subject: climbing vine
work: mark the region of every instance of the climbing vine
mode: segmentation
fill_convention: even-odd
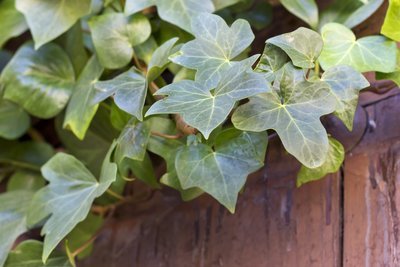
[[[389,79],[400,85],[399,55],[396,41],[400,41],[400,0],[390,0],[381,34],[357,38],[352,29],[370,17],[382,4],[384,0],[337,0],[325,9],[319,9],[314,0],[280,0],[283,7],[309,25],[266,39],[264,51],[256,51],[252,45],[257,31],[267,27],[273,18],[273,9],[267,1],[245,0],[68,0],[0,0],[0,180],[3,187],[0,197],[0,266],[67,266],[76,266],[76,260],[89,256],[93,241],[119,205],[145,200],[148,196],[126,194],[126,188],[132,183],[143,182],[155,190],[165,186],[175,188],[186,202],[207,193],[234,214],[237,200],[248,176],[264,166],[269,134],[277,133],[285,150],[296,158],[302,165],[297,178],[298,186],[337,171],[343,163],[345,151],[341,143],[328,134],[321,120],[325,115],[336,116],[351,132],[360,91],[371,86],[362,73],[375,71],[377,79]],[[29,239],[17,245],[15,241],[21,234],[40,227],[42,240]]]

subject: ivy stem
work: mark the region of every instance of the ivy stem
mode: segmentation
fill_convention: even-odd
[[[180,133],[175,135],[171,135],[158,132],[151,131],[151,135],[161,137],[168,139],[179,139],[183,137],[183,134]]]
[[[2,160],[0,160],[0,163],[13,165],[14,167],[31,170],[34,171],[39,172],[41,171],[40,167],[29,163],[20,162],[12,160],[6,159]]]
[[[39,131],[38,131],[34,128],[29,128],[27,134],[28,132],[28,134],[34,142],[35,141],[40,142],[44,142],[45,140],[43,136],[41,135]]]
[[[315,64],[315,69],[314,70],[317,76],[319,76],[320,72],[320,66],[318,61],[316,61]]]
[[[124,200],[125,198],[121,195],[115,192],[110,189],[107,189],[106,192],[110,195],[114,197],[119,200]]]

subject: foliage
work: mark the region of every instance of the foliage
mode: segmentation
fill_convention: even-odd
[[[91,244],[117,205],[139,198],[126,194],[126,187],[138,179],[154,190],[164,185],[178,190],[184,200],[191,200],[207,192],[233,214],[239,194],[249,175],[264,166],[269,133],[276,132],[286,150],[302,164],[297,180],[298,186],[338,171],[344,160],[345,148],[327,132],[320,118],[330,114],[339,118],[348,129],[352,130],[359,92],[370,85],[362,73],[377,72],[377,78],[390,79],[400,84],[400,56],[395,42],[400,40],[399,0],[391,0],[382,29],[382,34],[357,38],[351,29],[365,20],[378,9],[384,0],[337,0],[325,9],[319,9],[315,0],[281,0],[281,5],[309,25],[311,29],[304,27],[266,39],[264,51],[254,55],[254,31],[265,28],[272,18],[272,9],[266,1],[246,0],[91,0],[0,0],[0,154],[0,181],[5,184],[5,192],[0,194],[0,266],[75,266],[75,258],[82,259],[90,254]],[[40,228],[45,242],[32,240],[24,241],[11,250],[17,237],[33,228]]]

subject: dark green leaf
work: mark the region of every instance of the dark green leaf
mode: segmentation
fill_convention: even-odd
[[[20,107],[12,102],[0,98],[0,137],[8,139],[14,139],[18,138],[26,132],[30,125],[30,119],[27,113]]]
[[[273,82],[275,79],[275,73],[279,70],[287,63],[289,59],[285,52],[278,47],[267,43],[265,46],[263,53],[260,60],[255,69],[256,72],[259,72],[264,74],[268,82]]]
[[[0,79],[0,83],[5,86],[4,98],[17,103],[24,108],[30,113],[41,118],[50,118],[58,114],[65,106],[68,101],[73,89],[75,80],[74,69],[66,53],[58,46],[54,44],[49,44],[36,51],[30,43],[20,48],[12,59],[3,71]]]

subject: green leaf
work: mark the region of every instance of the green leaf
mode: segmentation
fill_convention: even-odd
[[[238,194],[244,185],[248,175],[263,166],[266,148],[268,139],[266,133],[254,133],[242,132],[232,129],[220,133],[216,140],[215,150],[208,146],[203,144],[192,144],[181,149],[177,154],[175,162],[175,167],[181,184],[184,189],[195,187],[199,188],[211,195],[227,208],[230,212],[234,213]]]
[[[237,18],[239,18],[247,20],[253,28],[259,31],[265,28],[272,22],[273,16],[273,12],[271,4],[266,1],[256,2],[255,4],[250,10],[237,14]]]
[[[104,69],[100,65],[96,57],[92,55],[92,58],[88,61],[77,82],[69,104],[68,104],[64,121],[63,127],[70,130],[81,140],[83,140],[91,122],[96,113],[99,105],[91,103],[94,93],[94,85],[100,77]]]
[[[137,122],[136,120],[132,119],[125,127],[118,138],[115,153],[115,159],[117,163],[121,162],[125,158],[129,158],[134,160],[143,161],[146,151],[147,144],[150,136],[150,131],[146,124],[142,122]]]
[[[376,75],[376,79],[381,80],[383,79],[390,80],[394,81],[399,87],[400,85],[400,52],[398,52],[397,57],[397,63],[395,71],[390,73],[381,73],[377,72]]]
[[[227,7],[230,6],[234,5],[240,2],[243,2],[243,0],[212,0],[215,7],[215,10],[219,10]]]
[[[352,28],[358,25],[372,15],[382,4],[385,0],[366,0],[368,1],[360,0],[336,0],[327,8],[321,12],[320,21],[320,27],[321,27],[328,23],[333,22],[339,23],[344,25],[349,28]]]
[[[100,216],[95,215],[91,213],[89,213],[86,219],[78,224],[66,237],[66,240],[68,240],[68,247],[70,251],[74,251],[82,246],[86,242],[90,240],[103,225],[104,219]],[[93,244],[91,244],[77,255],[78,259],[83,259],[89,256],[93,248]]]
[[[353,126],[354,115],[357,107],[359,91],[369,86],[369,82],[363,75],[356,71],[351,67],[345,65],[341,66],[336,66],[328,69],[322,74],[321,80],[326,82],[329,86],[331,90],[332,95],[336,98],[336,106],[334,114],[343,121],[347,128],[351,131]]]
[[[24,14],[34,39],[35,43],[35,48],[37,49],[43,45],[51,41],[65,32],[82,17],[86,15],[90,12],[90,0],[67,0],[69,1],[61,0],[16,0],[16,7],[20,12]]]
[[[178,40],[178,38],[173,38],[169,40],[168,40],[154,51],[150,61],[148,65],[147,79],[149,82],[153,81],[159,76],[160,76],[170,62],[169,57],[171,55],[176,52],[176,47],[175,45]]]
[[[221,80],[213,92],[210,91],[215,88],[206,86],[196,81],[184,80],[169,85],[157,91],[155,95],[167,95],[169,96],[153,104],[146,114],[146,116],[154,114],[180,114],[186,123],[193,127],[197,128],[204,136],[207,139],[212,131],[226,119],[237,101],[270,90],[269,85],[264,78],[262,74],[255,73],[251,68],[257,56],[253,57],[239,63],[233,68],[228,69],[224,74]]]
[[[14,250],[10,252],[4,267],[66,267],[71,267],[67,256],[63,254],[58,252],[54,252],[45,264],[41,261],[41,256],[43,248],[43,243],[35,240],[26,240],[18,245]]]
[[[310,30],[306,28],[301,27],[296,30],[292,32],[273,37],[267,40],[266,43],[274,45],[280,48],[285,51],[292,61],[295,66],[303,68],[314,68],[316,60],[322,51],[323,43],[322,39],[320,35],[314,31]]]
[[[160,188],[155,172],[154,168],[152,164],[152,160],[147,152],[146,152],[143,159],[141,161],[137,160],[133,160],[125,157],[119,165],[119,171],[121,176],[131,178],[133,173],[133,178],[136,178],[144,182],[150,186],[154,188]]]
[[[324,163],[320,167],[314,168],[308,168],[303,165],[298,174],[296,182],[298,187],[304,184],[309,182],[318,180],[330,173],[334,173],[338,171],[343,162],[345,153],[344,149],[341,143],[333,138],[329,138],[329,147],[328,154]]]
[[[273,82],[275,79],[275,73],[279,70],[287,63],[289,59],[285,52],[278,47],[268,43],[265,46],[262,56],[255,69],[256,73],[257,72],[263,73],[265,77],[268,82]]]
[[[28,216],[28,221],[29,225],[34,225],[50,215],[43,227],[41,233],[45,235],[44,244],[44,248],[42,258],[45,263],[50,254],[60,242],[76,225],[87,217],[94,199],[102,195],[116,178],[117,168],[116,164],[110,161],[111,154],[116,146],[112,145],[102,165],[102,169],[99,182],[82,163],[73,156],[63,153],[58,153],[42,167],[42,174],[50,184],[36,193],[32,202]]]
[[[133,47],[146,41],[149,37],[151,33],[151,26],[147,17],[141,14],[137,14],[127,17],[121,13],[109,13],[98,16],[92,17],[89,22],[89,23],[96,52],[100,62],[105,68],[114,69],[120,68],[128,64],[131,60],[134,52]]]
[[[183,45],[179,53],[170,58],[175,63],[191,69],[197,69],[196,81],[203,84],[207,87],[213,87],[217,85],[222,76],[222,73],[238,63],[232,60],[245,50],[251,43],[254,39],[254,35],[251,30],[249,23],[241,19],[237,20],[229,27],[221,17],[211,14],[203,13],[193,18],[192,23],[193,33],[196,39]]]
[[[29,170],[36,171],[40,170],[40,166],[44,164],[49,158],[53,156],[54,152],[53,148],[47,143],[26,141],[20,143],[16,142],[12,142],[3,144],[0,143],[2,149],[0,151],[0,164],[4,164],[11,165],[17,168]]]
[[[361,72],[375,71],[384,72],[390,72],[394,71],[396,64],[396,43],[387,39],[382,36],[370,36],[361,38],[357,40],[354,34],[351,30],[340,24],[334,23],[328,23],[322,29],[322,37],[324,41],[324,47],[319,60],[321,65],[325,70],[331,67],[339,65],[348,65]]]
[[[8,101],[9,100],[0,99],[0,137],[8,139],[16,139],[23,135],[26,132],[30,125],[30,119],[27,113],[20,107],[12,102]]]
[[[24,191],[14,191],[0,194],[0,266],[3,266],[4,262],[6,261],[7,255],[17,237],[28,230],[26,224],[26,216],[33,193],[29,191]]]
[[[92,104],[98,103],[104,100],[110,96],[114,94],[114,101],[118,107],[130,114],[136,117],[137,119],[142,120],[143,116],[142,114],[147,92],[147,81],[135,67],[132,67],[131,69],[125,72],[110,80],[106,81],[99,81],[94,84],[95,89],[93,97]]]
[[[110,120],[113,127],[117,130],[122,131],[127,123],[129,122],[132,117],[130,114],[122,110],[113,102],[111,106],[110,116]]]
[[[320,121],[321,116],[333,112],[337,101],[331,96],[329,85],[323,81],[311,82],[296,77],[304,72],[295,68],[289,62],[282,71],[282,77],[280,81],[280,92],[273,91],[250,98],[250,102],[243,105],[238,108],[233,115],[232,120],[235,127],[242,130],[259,132],[272,129],[278,133],[285,148],[289,153],[293,155],[304,165],[311,168],[318,167],[324,163],[329,146],[327,134],[325,129]]]
[[[0,16],[1,20],[0,27],[0,49],[4,45],[6,41],[13,37],[18,36],[24,32],[28,29],[24,16],[16,10],[15,5],[15,0],[4,0],[0,2]]]
[[[24,171],[17,171],[12,175],[8,181],[7,186],[7,190],[5,191],[12,191],[23,190],[30,191],[34,192],[45,186],[45,180],[39,175],[37,173]]]
[[[70,131],[62,129],[62,123],[63,119],[62,116],[57,117],[55,122],[57,134],[67,152],[73,155],[85,164],[92,173],[97,177],[100,173],[101,167],[99,163],[103,160],[109,149],[114,139],[118,137],[118,133],[111,125],[108,111],[104,108],[101,104],[83,140],[80,140]]]
[[[162,19],[171,23],[187,31],[187,32],[192,33],[193,29],[191,26],[191,21],[193,17],[200,13],[205,12],[210,13],[214,11],[214,6],[211,0],[203,0],[200,2],[197,0],[171,0],[167,1],[163,0],[127,0],[125,7],[125,13],[129,15],[137,12],[145,8],[155,5],[157,6],[157,11],[159,15]]]
[[[307,23],[315,30],[318,26],[318,8],[314,0],[280,0],[280,1],[285,8],[293,14],[301,19]]]
[[[68,101],[73,89],[75,80],[75,76],[73,67],[66,53],[58,46],[54,44],[49,44],[36,51],[30,43],[20,48],[3,71],[0,79],[0,83],[4,85],[5,89],[4,98],[17,103],[30,113],[40,118],[51,118],[58,114],[65,106]]]
[[[381,33],[390,38],[397,41],[400,41],[400,0],[389,0],[389,6],[381,31]]]

